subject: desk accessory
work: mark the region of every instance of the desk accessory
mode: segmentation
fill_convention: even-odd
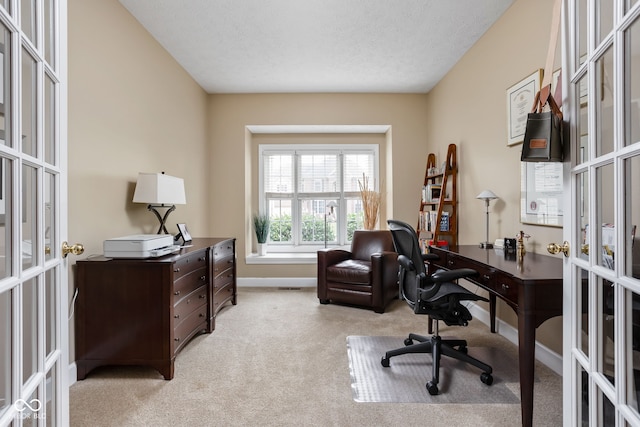
[[[489,242],[489,205],[491,200],[499,198],[490,190],[484,190],[475,198],[485,200],[486,212],[486,237],[485,241],[480,243],[480,247],[486,249],[493,248],[493,244]]]

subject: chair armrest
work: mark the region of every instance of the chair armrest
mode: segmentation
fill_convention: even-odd
[[[432,261],[439,260],[440,258],[437,254],[431,253],[423,253],[422,256],[423,261]]]
[[[398,255],[397,258],[398,262],[405,270],[410,271],[415,271],[415,267],[413,262],[411,259],[404,255]]]
[[[447,270],[438,270],[430,276],[431,281],[438,283],[442,282],[453,281],[457,279],[475,276],[478,275],[478,271],[468,268],[459,268],[461,269]]]
[[[352,257],[352,253],[348,251],[339,249],[329,249],[325,250],[320,250],[317,252],[318,266],[322,266],[324,268],[338,263],[349,259]]]
[[[371,269],[372,276],[371,288],[372,306],[376,312],[381,313],[383,312],[387,302],[396,297],[398,293],[398,253],[390,251],[384,251],[379,253],[375,253],[371,255]]]

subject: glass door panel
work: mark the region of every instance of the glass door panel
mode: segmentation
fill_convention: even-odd
[[[57,299],[55,269],[48,269],[45,274],[44,293],[45,303],[44,301],[45,315],[45,325],[46,329],[45,334],[45,340],[46,356],[49,357],[53,351],[55,351],[57,347],[57,340],[56,333],[58,325],[56,313],[56,308],[59,303]]]
[[[598,250],[596,254],[599,264],[610,269],[614,270],[614,264],[616,244],[615,235],[615,227],[614,196],[615,192],[614,183],[614,168],[612,163],[596,168],[596,175],[597,195],[598,201],[597,205],[599,210],[598,215],[598,222],[595,229],[599,231],[596,237],[598,238]]]
[[[600,93],[596,100],[596,116],[598,133],[597,148],[597,154],[598,156],[612,152],[614,140],[613,103],[613,49],[609,48],[601,58],[596,63],[596,90]]]
[[[56,209],[55,202],[56,198],[55,189],[55,175],[46,171],[45,176],[45,189],[44,224],[45,228],[44,233],[44,245],[45,243],[44,251],[45,261],[51,260],[54,256],[54,250],[51,246],[52,239],[56,234],[55,223],[55,215]]]
[[[21,5],[20,9],[21,15],[21,28],[25,36],[35,45],[35,39],[36,17],[35,15],[36,11],[36,0],[20,0]]]
[[[12,372],[13,334],[12,333],[13,328],[12,291],[0,292],[0,417],[8,409],[12,400],[11,388]]]
[[[3,244],[0,244],[0,257],[3,261],[0,264],[0,279],[12,276],[13,271],[12,268],[12,246],[12,231],[10,226],[12,217],[11,213],[13,208],[12,195],[11,191],[13,179],[13,161],[7,158],[0,157],[0,239]]]
[[[615,386],[615,367],[616,363],[615,356],[615,342],[614,323],[616,311],[615,306],[614,286],[612,282],[598,277],[599,289],[600,312],[599,321],[600,348],[599,361],[599,370],[608,381]]]
[[[23,200],[22,227],[22,247],[22,268],[25,270],[36,265],[37,261],[38,248],[37,229],[38,214],[37,207],[37,169],[31,166],[23,165]]]
[[[597,40],[598,44],[602,42],[606,36],[610,33],[613,27],[614,0],[597,0],[597,17],[598,23],[596,24],[598,28],[598,38]]]
[[[578,277],[583,278],[578,282],[580,283],[577,294],[578,310],[579,315],[577,319],[578,333],[578,338],[579,342],[577,343],[576,347],[580,349],[588,359],[590,354],[589,349],[589,288],[590,290],[589,281],[589,275],[587,270],[579,269]]]
[[[11,109],[9,108],[11,101],[11,69],[10,62],[11,52],[10,33],[6,26],[0,23],[0,144],[8,145],[12,145],[11,134]]]
[[[577,189],[576,187],[577,201],[576,209],[580,215],[580,222],[576,222],[576,225],[580,228],[576,231],[578,236],[581,236],[581,258],[588,260],[590,255],[588,235],[587,233],[590,222],[589,203],[589,182],[587,172],[582,172],[577,175],[576,179]]]
[[[625,317],[627,349],[625,357],[627,358],[627,388],[626,397],[628,405],[638,413],[638,409],[640,406],[640,296],[630,290],[626,290],[625,295]]]
[[[625,54],[627,58],[625,69],[625,80],[627,87],[625,94],[625,145],[629,145],[640,141],[640,17],[634,21],[625,34]]]
[[[55,165],[56,163],[54,155],[55,151],[55,102],[55,85],[48,73],[45,77],[44,98],[44,118],[43,122],[44,128],[44,142],[45,160],[48,164]]]
[[[22,153],[36,157],[36,132],[37,120],[36,95],[37,97],[36,63],[33,57],[23,48],[22,57],[22,94],[21,98],[22,104],[22,120],[21,135]]]
[[[640,225],[640,154],[624,160],[624,181],[625,189],[624,193],[626,209],[625,212],[625,230],[624,235],[626,239],[624,243],[626,248],[625,269],[625,274],[640,280],[640,244],[635,246],[635,239],[638,225]]]
[[[576,158],[576,163],[579,164],[586,162],[590,157],[589,146],[589,125],[588,102],[588,94],[589,90],[588,79],[588,72],[583,77],[579,79],[577,83],[579,104],[578,107],[578,113],[575,118],[578,122],[579,136],[576,140],[577,141]]]
[[[37,280],[31,279],[23,283],[22,290],[22,325],[23,337],[22,358],[23,366],[22,379],[24,385],[37,371],[38,365],[38,297]]]
[[[578,55],[576,59],[578,60],[577,64],[579,65],[585,62],[587,57],[588,41],[588,0],[577,0],[576,4],[577,38]]]

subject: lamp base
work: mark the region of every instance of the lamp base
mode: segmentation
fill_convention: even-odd
[[[480,244],[480,248],[487,249],[491,249],[495,246],[491,243],[487,242],[481,242]]]

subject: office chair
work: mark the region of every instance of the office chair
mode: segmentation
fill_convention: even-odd
[[[443,321],[448,325],[466,326],[472,317],[469,311],[460,301],[489,301],[473,293],[453,281],[478,274],[475,270],[464,268],[449,271],[441,269],[428,276],[425,266],[425,261],[437,259],[437,254],[422,254],[416,233],[410,225],[400,221],[387,220],[393,239],[394,245],[398,254],[400,295],[413,309],[416,314],[425,314],[435,321],[435,334],[430,337],[410,333],[404,342],[405,347],[386,352],[381,361],[382,367],[389,367],[391,357],[412,353],[431,353],[433,361],[432,370],[433,379],[425,384],[430,395],[438,395],[438,391],[440,359],[442,355],[451,357],[477,367],[483,371],[480,378],[485,385],[493,384],[492,367],[468,355],[466,340],[442,339],[438,331],[438,322]]]

